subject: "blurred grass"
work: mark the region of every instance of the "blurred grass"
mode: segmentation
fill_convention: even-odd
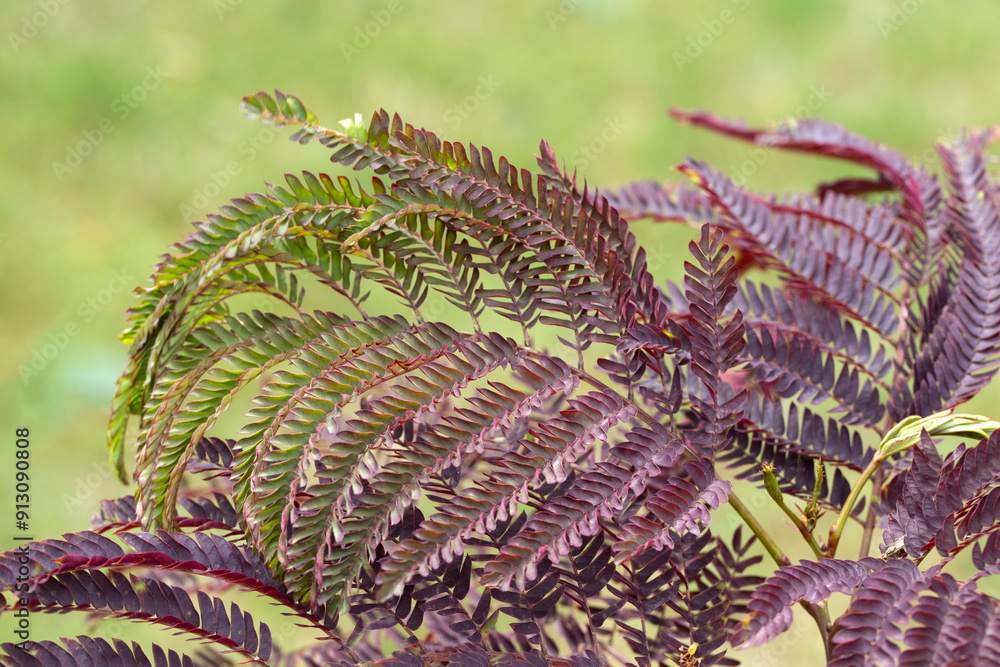
[[[701,3],[595,0],[499,4],[401,0],[399,12],[348,61],[344,49],[388,2],[265,4],[230,0],[172,3],[67,0],[48,18],[36,1],[8,0],[0,10],[6,40],[0,46],[0,282],[0,412],[11,450],[15,426],[31,427],[35,467],[33,532],[40,538],[86,526],[97,498],[128,492],[105,474],[104,430],[113,381],[124,366],[125,348],[117,341],[132,287],[142,283],[159,254],[186,234],[198,192],[211,199],[199,214],[289,172],[330,169],[320,146],[299,147],[244,120],[237,109],[241,95],[276,88],[298,95],[327,123],[382,107],[454,139],[484,144],[521,166],[532,166],[539,138],[546,137],[559,155],[593,184],[612,185],[639,179],[674,178],[671,167],[690,154],[733,173],[748,156],[746,147],[678,125],[665,117],[666,107],[702,108],[762,125],[788,117],[818,88],[831,93],[816,113],[917,157],[941,134],[1000,121],[1000,89],[992,85],[1000,47],[994,35],[1000,8],[988,1],[916,4],[911,16],[890,2],[805,3],[779,0]],[[843,167],[818,160],[775,155],[747,180],[751,186],[781,190],[799,189],[844,172]],[[687,230],[647,224],[636,228],[662,278],[679,278]],[[52,166],[101,126],[112,128],[74,170],[58,175]],[[18,370],[74,323],[79,331],[26,383]],[[593,161],[579,157],[610,121],[624,127]],[[150,67],[168,74],[130,107],[121,104],[146,79]],[[966,408],[996,416],[997,392],[991,389]],[[66,621],[36,618],[36,631],[65,632]],[[789,649],[803,658],[815,655],[813,634]],[[224,186],[213,188],[213,176],[237,164]],[[717,36],[706,32],[725,10],[731,13]],[[494,82],[483,100],[473,97],[483,78]],[[2,526],[0,546],[9,546],[12,528]],[[116,292],[115,271],[132,282]],[[28,40],[24,26],[44,22]],[[696,57],[677,66],[688,47]],[[883,35],[893,16],[900,25]]]

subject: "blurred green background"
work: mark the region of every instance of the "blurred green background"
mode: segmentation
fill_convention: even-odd
[[[99,498],[125,494],[105,463],[104,432],[114,380],[124,366],[126,349],[118,340],[133,287],[143,283],[158,255],[189,232],[189,222],[236,196],[303,169],[331,171],[325,150],[288,143],[286,134],[244,120],[238,109],[241,95],[276,88],[300,96],[325,124],[382,107],[453,139],[483,144],[520,166],[533,167],[539,139],[546,138],[561,158],[594,185],[616,185],[639,179],[674,179],[671,168],[689,154],[744,178],[753,187],[791,191],[846,172],[843,166],[814,159],[773,154],[757,169],[746,147],[675,123],[664,114],[668,107],[701,108],[764,125],[808,111],[899,148],[905,155],[927,162],[933,140],[963,127],[1000,123],[1000,87],[994,85],[1000,54],[1000,6],[988,0],[944,2],[853,0],[837,3],[749,0],[710,2],[579,0],[501,3],[418,0],[270,3],[221,0],[164,3],[64,0],[6,0],[0,9],[4,36],[0,45],[0,281],[0,407],[4,460],[12,456],[15,427],[30,427],[33,445],[33,533],[38,539],[85,527]],[[659,276],[677,278],[688,230],[645,224],[637,228]],[[807,628],[778,650],[757,654],[757,664],[783,664],[789,655],[815,658],[815,630]],[[73,631],[72,620],[35,617],[36,638]],[[987,393],[967,408],[996,416],[995,393]],[[0,521],[0,548],[9,548],[15,530]],[[0,508],[10,507],[11,483],[5,473]],[[0,621],[0,641],[9,640],[7,620]]]

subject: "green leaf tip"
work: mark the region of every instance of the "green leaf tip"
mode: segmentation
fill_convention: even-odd
[[[252,95],[245,96],[241,102],[241,111],[249,119],[277,126],[290,125],[303,125],[309,127],[316,127],[319,123],[318,119],[299,98],[275,90],[274,96],[264,91],[260,91]]]
[[[949,409],[925,417],[911,416],[904,419],[894,426],[883,439],[879,447],[879,456],[883,459],[912,447],[919,441],[921,431],[926,429],[929,435],[934,436],[948,435],[981,439],[985,438],[1000,427],[1000,423],[978,415],[955,413]]]

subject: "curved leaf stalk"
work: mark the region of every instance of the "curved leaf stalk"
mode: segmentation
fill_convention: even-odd
[[[156,299],[158,303],[138,330],[134,327],[123,334],[123,339],[132,341],[131,356],[141,356],[141,363],[132,363],[120,379],[109,426],[109,449],[113,463],[123,477],[124,436],[129,414],[139,414],[150,399],[158,377],[176,357],[192,332],[219,316],[223,301],[240,293],[259,290],[252,283],[242,282],[243,288],[224,288],[218,284],[226,275],[235,273],[245,275],[250,267],[256,267],[266,279],[271,277],[262,266],[268,263],[275,264],[279,287],[286,284],[282,265],[290,265],[314,274],[326,284],[334,277],[324,267],[315,265],[319,254],[306,246],[306,239],[315,239],[319,249],[324,239],[339,244],[339,236],[333,233],[348,217],[348,212],[363,215],[363,208],[338,204],[300,204],[293,209],[282,208],[282,199],[292,195],[272,187],[272,197],[263,200],[268,204],[262,211],[245,212],[235,208],[226,220],[233,223],[238,220],[246,226],[230,225],[241,231],[214,240],[216,244],[208,253],[200,246],[202,257],[191,266],[167,276],[156,275],[158,285],[144,296],[146,300]],[[288,282],[296,309],[301,301],[302,294],[294,273]],[[157,268],[162,275],[171,268],[165,264]],[[315,212],[322,209],[325,215],[316,220]],[[334,209],[342,215],[329,217],[329,211]],[[194,235],[199,240],[208,233]]]
[[[731,492],[728,499],[729,504],[752,531],[778,566],[790,565],[791,561],[749,509],[739,498],[735,492]]]

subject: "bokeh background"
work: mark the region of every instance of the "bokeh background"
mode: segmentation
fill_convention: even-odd
[[[0,424],[0,470],[12,470],[15,427],[30,427],[33,446],[33,535],[39,539],[86,527],[99,498],[126,494],[105,463],[104,434],[114,380],[123,368],[126,350],[118,339],[133,287],[143,283],[158,255],[189,232],[190,222],[230,199],[303,169],[332,171],[324,148],[287,142],[288,133],[248,122],[239,112],[239,99],[250,92],[277,89],[300,96],[325,124],[383,107],[451,139],[485,144],[517,165],[531,167],[541,137],[591,184],[616,185],[635,180],[679,178],[671,168],[690,154],[764,189],[795,190],[847,172],[841,164],[773,153],[757,165],[746,146],[679,125],[665,116],[668,107],[699,108],[765,125],[795,115],[819,115],[901,149],[915,160],[933,164],[932,142],[965,126],[1000,124],[998,4],[991,1],[861,0],[827,3],[763,0],[695,2],[636,0],[548,0],[502,3],[419,0],[271,3],[230,0],[179,2],[84,0],[5,0],[0,7]],[[690,230],[648,223],[636,227],[660,276],[677,278]],[[750,655],[752,665],[817,660],[815,632],[807,620],[778,649]],[[11,476],[0,472],[0,549],[12,545]],[[33,618],[36,639],[82,631],[80,618]],[[998,416],[992,390],[967,408]],[[0,618],[0,641],[10,640],[9,620]],[[768,525],[781,532],[782,517],[772,516]]]

